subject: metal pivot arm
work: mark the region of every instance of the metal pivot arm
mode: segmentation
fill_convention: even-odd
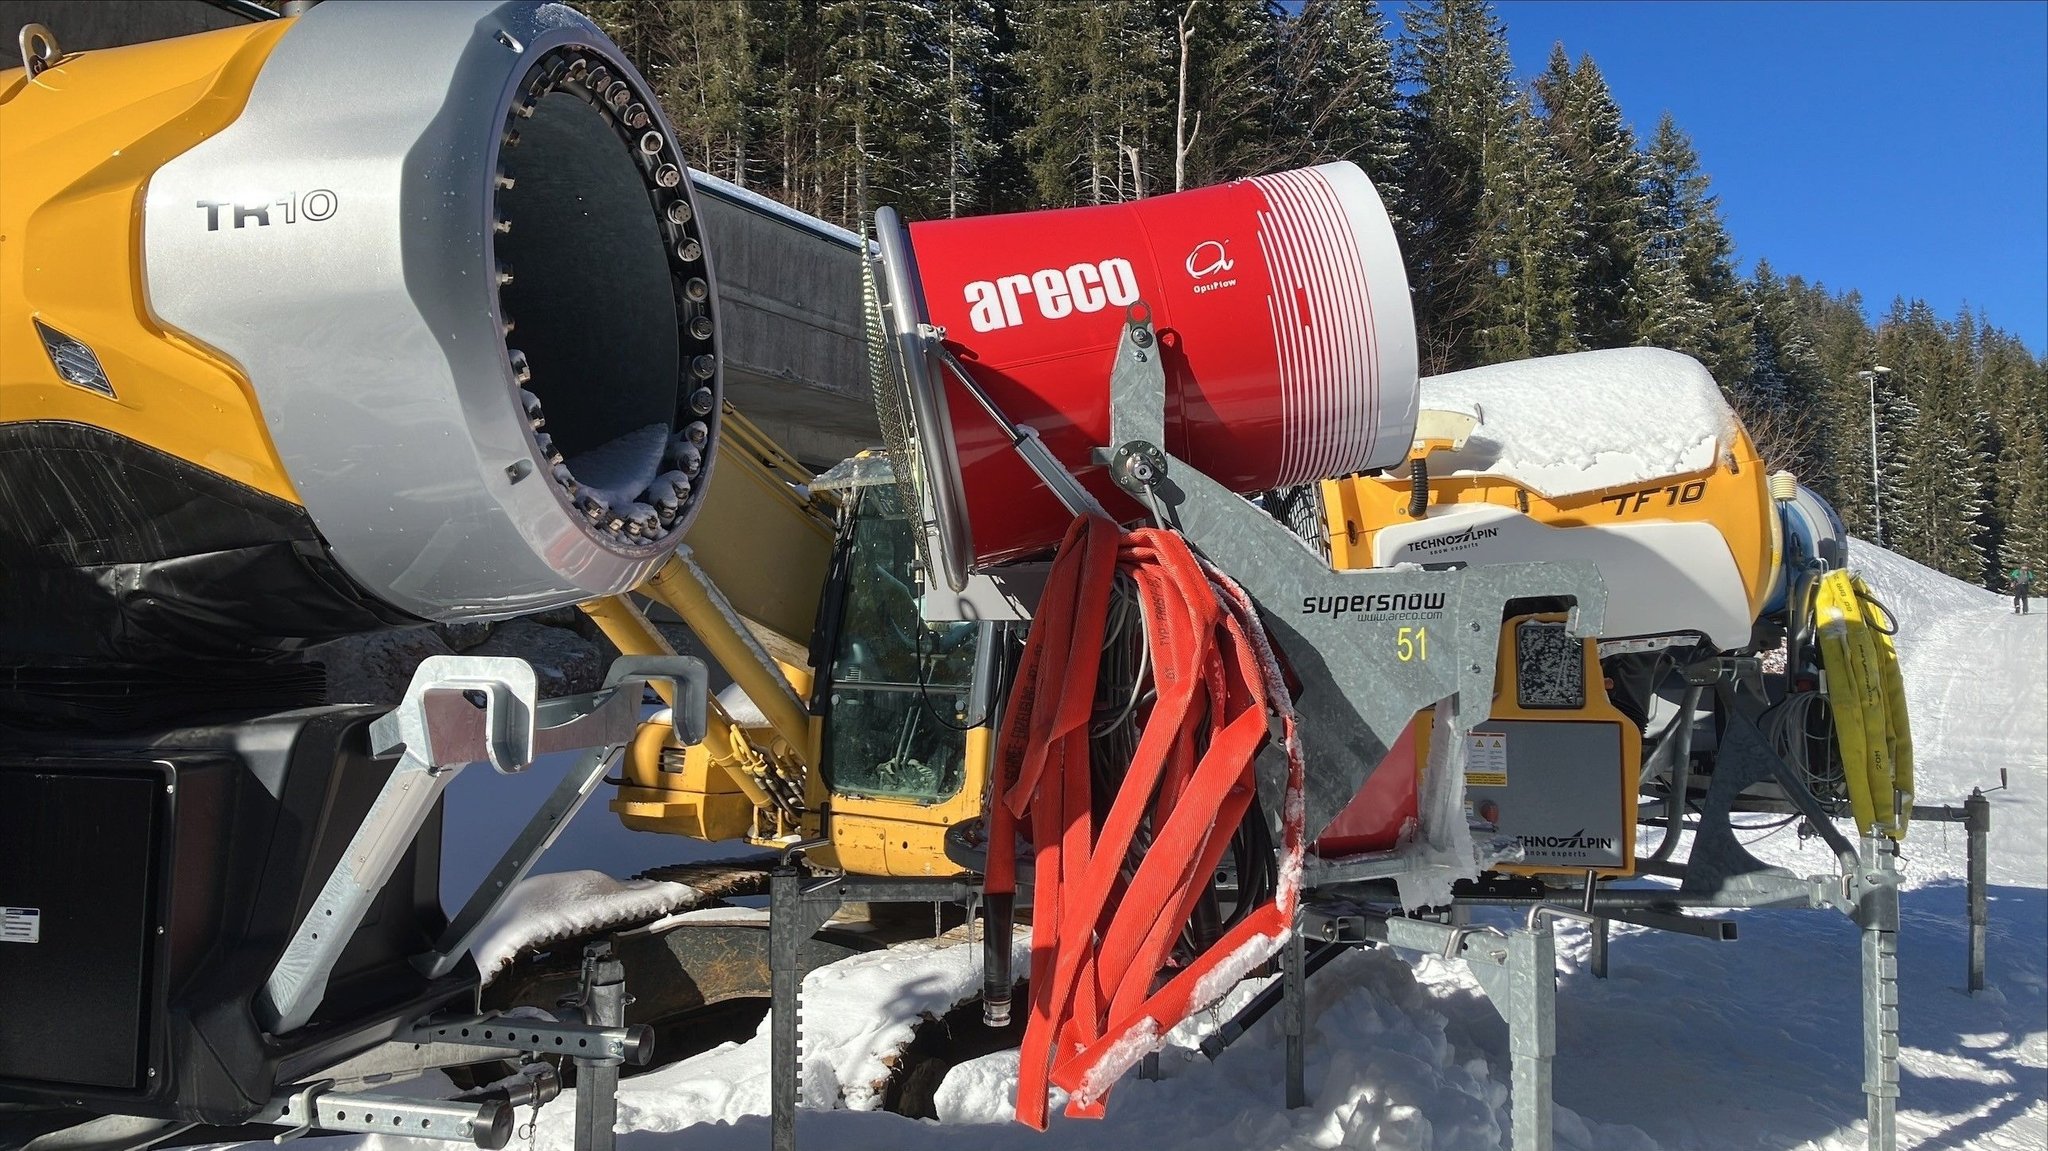
[[[523,660],[499,657],[435,656],[422,662],[398,707],[371,725],[372,750],[381,756],[399,752],[399,761],[270,974],[254,1005],[259,1019],[270,1032],[280,1035],[304,1025],[317,1009],[336,961],[455,775],[468,764],[487,760],[502,773],[520,773],[540,754],[586,747],[605,748],[574,768],[420,966],[434,974],[446,973],[459,958],[477,927],[566,822],[615,748],[632,739],[638,724],[642,684],[651,676],[673,680],[687,698],[676,711],[686,729],[701,736],[706,678],[700,661],[682,659],[616,664],[605,688],[592,694],[539,703],[534,672]]]
[[[1585,562],[1486,565],[1458,570],[1378,569],[1335,572],[1285,527],[1190,465],[1164,451],[1165,378],[1151,321],[1142,304],[1133,309],[1112,366],[1110,459],[1113,478],[1178,526],[1189,542],[1245,589],[1257,603],[1272,637],[1308,688],[1296,705],[1308,763],[1305,827],[1318,834],[1356,794],[1418,711],[1445,700],[1463,701],[1440,712],[1453,747],[1486,715],[1494,687],[1499,626],[1507,603],[1523,597],[1559,597],[1574,602],[1567,630],[1576,637],[1598,633],[1607,597],[1597,569]],[[1425,796],[1421,835],[1393,862],[1395,872],[1420,870],[1463,836],[1459,781],[1434,777]],[[1268,811],[1279,811],[1284,780],[1262,763],[1258,783]],[[1309,884],[1348,877],[1342,862],[1312,865]],[[1419,629],[1428,630],[1426,655],[1414,642]]]

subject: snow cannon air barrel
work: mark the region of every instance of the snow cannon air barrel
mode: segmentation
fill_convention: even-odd
[[[1405,270],[1387,212],[1368,178],[1352,163],[1336,163],[1120,204],[910,224],[906,231],[884,210],[877,283],[887,307],[911,461],[937,525],[935,561],[949,577],[1045,551],[1059,540],[1070,516],[1011,446],[1013,437],[973,395],[904,341],[922,323],[943,328],[945,343],[1005,421],[1026,426],[1115,514],[1139,512],[1090,457],[1110,433],[1109,377],[1124,324],[1134,305],[1148,308],[1164,349],[1167,451],[1235,491],[1254,492],[1399,463],[1409,452],[1417,409],[1417,344]]]
[[[0,680],[22,667],[184,665],[202,657],[243,662],[388,625],[513,616],[629,590],[670,556],[703,499],[719,436],[721,372],[716,290],[679,143],[650,85],[596,26],[564,5],[498,0],[392,5],[333,0],[295,17],[99,52],[48,52],[24,72],[0,73],[0,235],[0,571]]]

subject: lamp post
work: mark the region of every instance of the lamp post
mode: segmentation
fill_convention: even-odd
[[[1879,457],[1878,453],[1876,380],[1878,376],[1891,374],[1892,369],[1875,364],[1871,369],[1857,372],[1857,376],[1869,385],[1870,439],[1871,467],[1873,496],[1874,542],[1883,547],[1883,537]]]

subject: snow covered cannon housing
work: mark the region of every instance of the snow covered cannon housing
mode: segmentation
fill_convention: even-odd
[[[721,390],[717,297],[682,158],[650,86],[591,23],[562,4],[471,2],[401,5],[331,2],[286,20],[68,57],[0,75],[0,164],[8,173],[0,224],[0,583],[0,665],[34,668],[245,658],[405,622],[505,617],[628,590],[657,567],[693,519],[717,451]]]
[[[1363,172],[1350,163],[1337,163],[1121,204],[890,226],[894,212],[883,213],[881,284],[902,395],[879,386],[885,435],[898,425],[899,475],[920,475],[934,523],[933,563],[957,589],[967,571],[1050,549],[1072,517],[1012,447],[1012,424],[1027,425],[1055,458],[1113,511],[1138,511],[1090,454],[1110,441],[1110,399],[1106,373],[1133,307],[1147,308],[1159,334],[1166,380],[1166,449],[1237,492],[1253,492],[1396,463],[1406,458],[1417,412],[1417,344],[1404,266],[1384,205]],[[946,364],[909,350],[921,324],[944,328],[946,351],[974,382],[978,396]]]

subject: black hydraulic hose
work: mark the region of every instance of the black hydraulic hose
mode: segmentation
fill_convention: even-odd
[[[1668,859],[1676,847],[1681,829],[1690,785],[1691,745],[1696,710],[1703,691],[1701,685],[1688,685],[1683,695],[1674,729],[1667,738],[1673,742],[1671,795],[1667,802],[1667,815],[1664,836],[1646,862],[1660,863]]]
[[[1006,1027],[1010,1024],[1014,977],[1012,970],[1012,948],[1014,928],[1014,893],[988,893],[983,895],[983,1008],[985,1025],[992,1028]]]
[[[1429,477],[1426,457],[1417,457],[1410,462],[1411,495],[1407,513],[1410,517],[1421,517],[1427,509],[1429,494]]]

